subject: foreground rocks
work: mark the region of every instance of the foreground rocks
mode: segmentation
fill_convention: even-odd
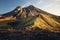
[[[17,32],[19,31],[15,32],[12,32],[8,31],[4,32],[0,32],[0,40],[60,40],[60,33],[56,33],[47,31],[45,30],[46,31],[40,30],[39,30],[35,29],[37,30],[27,31],[25,33],[23,32]]]

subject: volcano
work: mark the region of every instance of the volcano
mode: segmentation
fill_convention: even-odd
[[[43,10],[36,7],[32,5],[31,5],[27,7],[17,6],[19,7],[17,7],[11,11],[7,13],[3,14],[0,15],[0,40],[56,40],[54,39],[59,40],[60,40],[60,16],[54,15]],[[2,37],[2,35],[3,35],[3,36]]]
[[[36,28],[37,26],[39,28],[45,30],[45,29],[53,32],[59,32],[60,31],[60,19],[59,16],[53,15],[53,14],[49,13],[48,12],[44,11],[36,7],[33,6],[32,5],[30,5],[31,6],[25,7],[23,8],[22,6],[19,6],[15,8],[15,9],[7,13],[1,15],[1,17],[0,17],[0,25],[2,27],[2,26],[6,26],[7,28],[8,26],[14,27],[15,29],[24,29],[24,28],[27,29],[28,31],[29,29]],[[18,21],[18,23],[16,21]],[[1,22],[3,22],[1,23]],[[2,23],[4,23],[2,24]],[[8,21],[9,21],[9,22]]]

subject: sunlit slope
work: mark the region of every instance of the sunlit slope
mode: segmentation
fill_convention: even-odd
[[[52,15],[51,17],[48,15],[43,13],[41,14],[40,14],[38,18],[37,17],[34,23],[34,26],[36,26],[42,29],[47,29],[51,31],[60,31],[60,22],[56,21],[60,19],[55,20],[55,17],[54,19]]]

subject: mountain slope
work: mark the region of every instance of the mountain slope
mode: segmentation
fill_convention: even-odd
[[[4,28],[9,29],[11,28],[16,29],[24,29],[29,30],[33,29],[37,27],[43,30],[48,30],[54,32],[60,32],[60,20],[59,16],[54,15],[44,11],[31,5],[27,7],[22,8],[24,7],[19,6],[10,12],[9,12],[5,14],[1,15],[0,20],[0,28],[6,29]]]

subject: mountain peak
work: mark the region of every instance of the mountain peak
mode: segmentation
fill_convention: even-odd
[[[31,5],[26,8],[36,8],[32,5]]]
[[[29,7],[35,7],[33,5],[29,5]]]

